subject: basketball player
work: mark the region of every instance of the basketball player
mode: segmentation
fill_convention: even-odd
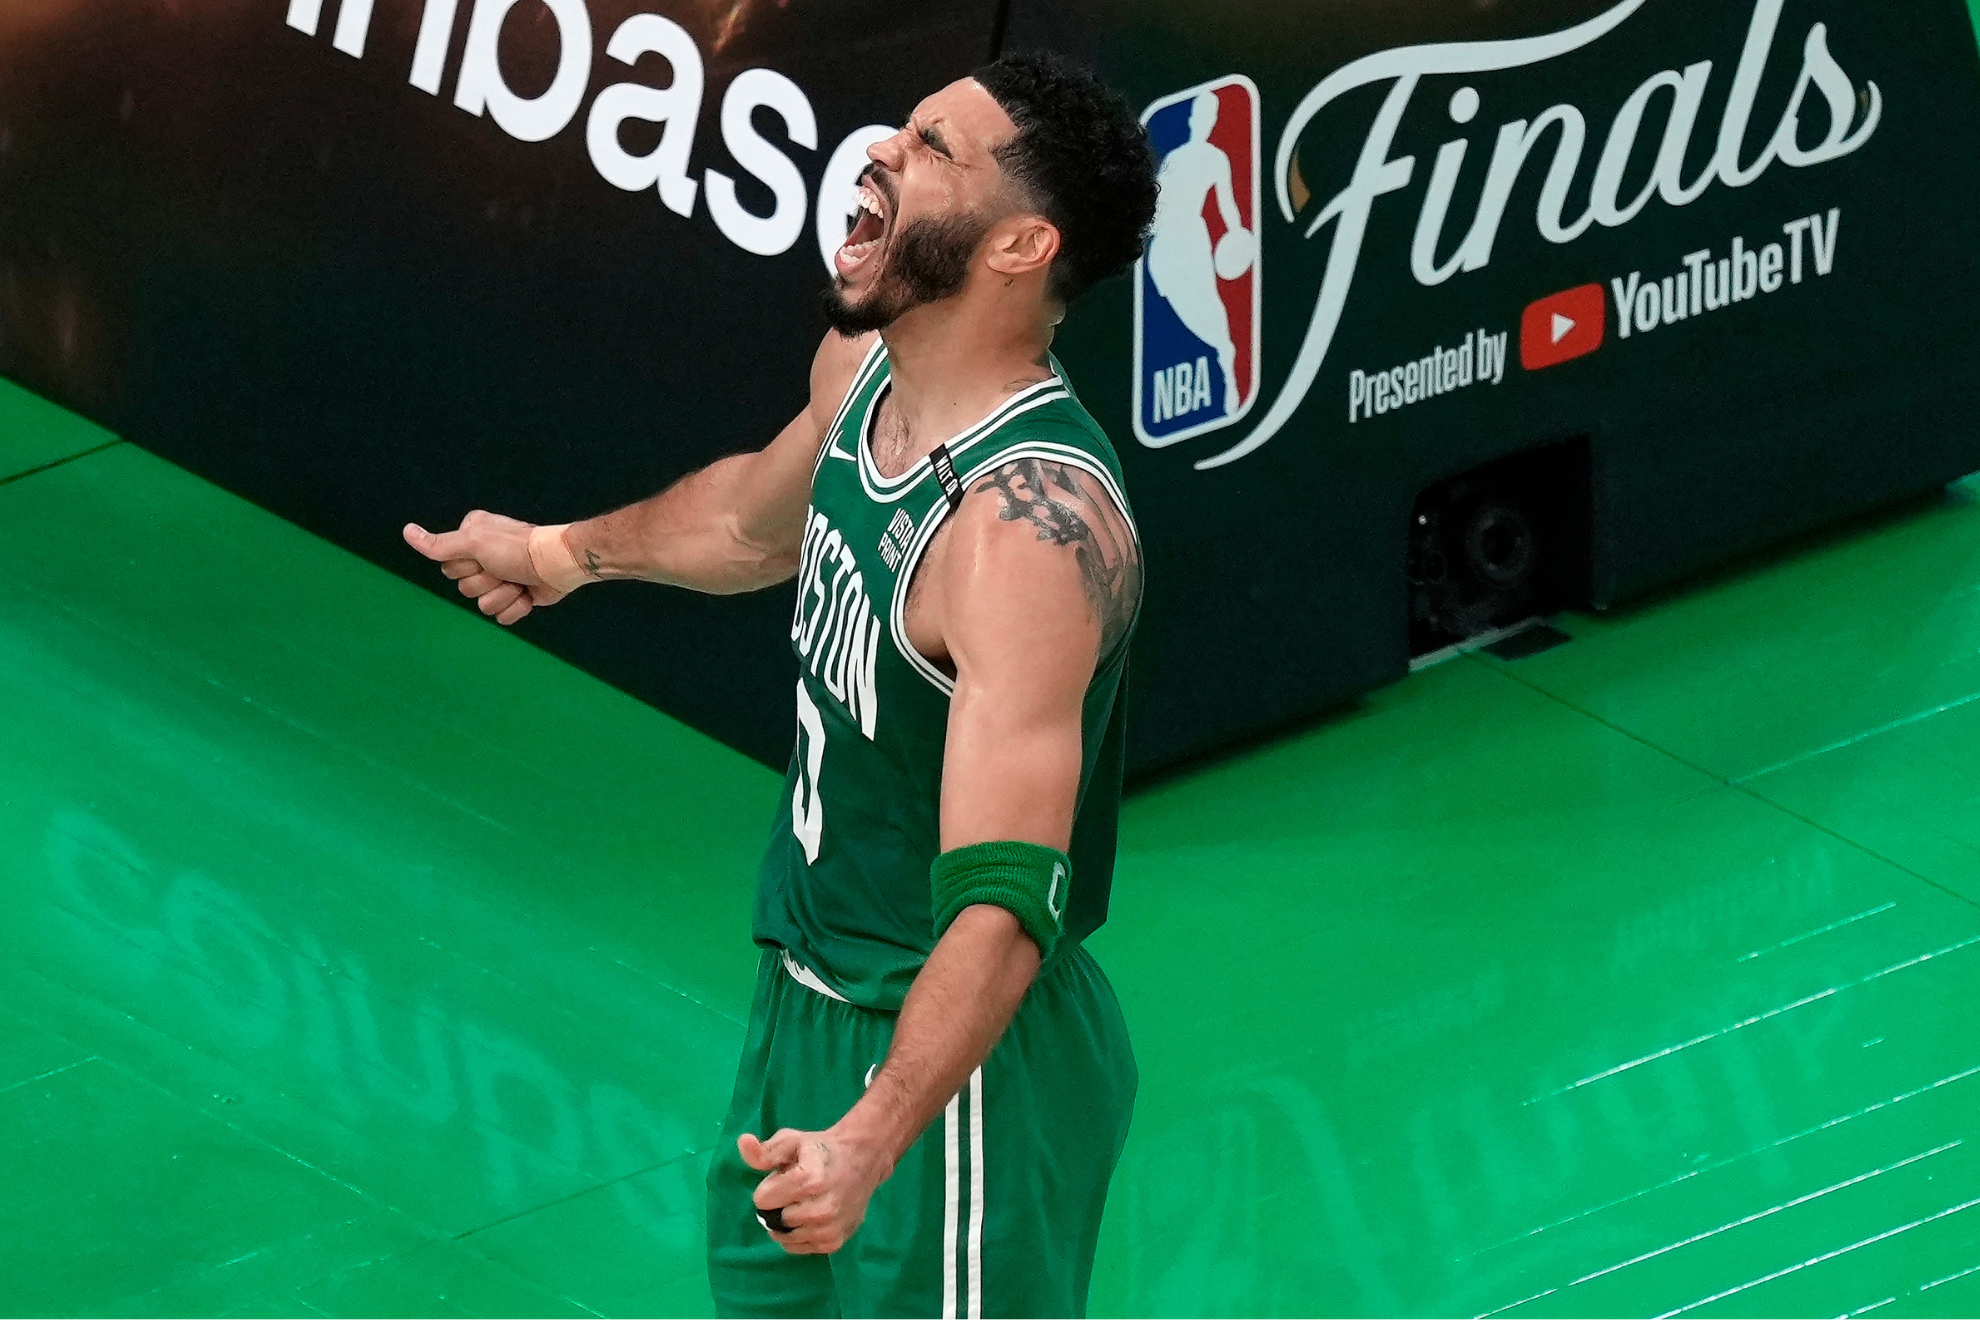
[[[740,1074],[708,1180],[709,1269],[717,1307],[727,1315],[1083,1315],[1105,1191],[1126,1134],[1137,1075],[1117,1000],[1082,942],[1106,916],[1119,792],[1123,673],[1142,588],[1141,556],[1115,453],[1048,351],[1070,301],[1137,257],[1155,207],[1154,161],[1133,112],[1089,73],[1049,56],[1012,56],[929,96],[899,133],[875,145],[826,305],[832,327],[811,365],[809,406],[764,450],[721,460],[649,500],[586,522],[537,527],[478,511],[444,535],[408,525],[405,536],[504,625],[590,582],[633,577],[725,594],[796,579],[797,741],[757,889],[753,933],[763,952]]]

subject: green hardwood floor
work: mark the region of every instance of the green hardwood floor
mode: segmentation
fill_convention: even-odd
[[[1109,1207],[1092,1307],[1110,1315],[1969,1315],[1980,1309],[1980,568],[1980,501],[1963,485],[1939,500],[1623,612],[1556,620],[1572,643],[1516,663],[1466,655],[1372,695],[1346,716],[1142,793],[1127,806],[1113,920],[1092,942],[1125,1004],[1144,1076],[1134,1129]],[[748,889],[779,781],[770,773],[489,625],[9,386],[0,391],[0,1073],[0,1311],[9,1314],[497,1315],[704,1314],[700,1181],[739,1048],[753,970]]]

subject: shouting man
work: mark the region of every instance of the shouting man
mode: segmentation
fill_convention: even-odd
[[[825,306],[831,327],[811,364],[809,405],[763,450],[722,459],[649,500],[585,522],[537,527],[477,511],[443,535],[408,525],[405,537],[505,625],[593,580],[635,578],[725,594],[796,580],[797,741],[756,894],[753,936],[764,951],[740,1073],[708,1180],[709,1271],[717,1305],[727,1315],[1083,1315],[1106,1188],[1127,1132],[1137,1073],[1115,995],[1081,942],[1105,920],[1115,846],[1126,656],[1142,593],[1141,553],[1113,447],[1076,398],[1048,349],[1069,302],[1138,256],[1156,205],[1155,163],[1133,111],[1087,71],[1047,55],[1005,58],[923,100],[901,132],[875,145]]]

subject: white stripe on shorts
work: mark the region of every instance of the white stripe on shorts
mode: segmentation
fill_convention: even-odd
[[[951,1098],[945,1109],[944,1124],[945,1184],[943,1286],[943,1320],[958,1320],[956,1252],[958,1224],[960,1171],[959,1164],[959,1117],[960,1095]]]
[[[982,1309],[981,1284],[981,1252],[984,1209],[983,1113],[983,1079],[980,1067],[972,1072],[969,1085],[970,1105],[970,1212],[968,1235],[968,1297],[967,1320],[981,1320]]]
[[[944,1112],[945,1203],[944,1222],[943,1320],[982,1320],[981,1250],[984,1212],[983,1167],[982,1073],[980,1067],[972,1072],[966,1092],[968,1099],[968,1219],[966,1229],[966,1268],[959,1279],[957,1247],[962,1233],[963,1176],[961,1167],[963,1118],[960,1112],[964,1091],[951,1098]]]

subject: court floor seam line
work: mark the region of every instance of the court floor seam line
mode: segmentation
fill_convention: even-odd
[[[437,1233],[437,1229],[414,1215],[318,1165],[238,1122],[222,1116],[176,1092],[140,1071],[113,1058],[104,1058],[107,1064],[187,1109],[286,1159],[356,1195],[371,1206],[401,1215],[421,1228]]]
[[[461,1243],[474,1236],[516,1221],[543,1210],[552,1208],[639,1177],[669,1168],[713,1150],[712,1146],[707,1148],[687,1151],[646,1167],[632,1170],[558,1196],[448,1236],[448,1240]]]
[[[191,688],[208,687],[242,703],[258,715],[289,729],[311,746],[320,745],[338,756],[367,767],[440,803],[443,807],[518,838],[524,838],[510,826],[476,810],[474,806],[360,744],[341,737],[271,703],[259,695],[191,667],[181,658],[157,652],[104,620],[75,607],[56,594],[27,582],[19,586],[71,620],[79,630],[111,639],[113,643],[133,648],[149,660],[181,675]],[[612,955],[601,954],[611,962],[733,1025],[747,1025],[744,1021],[643,968]],[[89,694],[79,689],[70,689],[86,699]],[[438,727],[459,734],[444,723]]]
[[[1836,1116],[1728,1157],[1686,1171],[1673,1177],[1536,1227],[1454,1259],[1453,1263],[1460,1263],[1556,1229],[1631,1201],[1780,1148],[1792,1143],[1931,1093],[1980,1074],[1980,1063],[1925,1084],[1873,1102],[1854,1111]]]
[[[411,1210],[341,1178],[273,1140],[187,1096],[183,1096],[140,1071],[135,1065],[108,1055],[92,1056],[118,1072],[122,1072],[244,1137],[357,1194],[372,1205],[403,1217],[434,1238],[452,1240],[462,1235],[451,1234]],[[702,1149],[689,1150],[654,1165],[612,1177],[465,1232],[472,1233],[623,1180],[672,1165],[704,1153]],[[170,1038],[168,1034],[141,1018],[62,978],[53,969],[28,962],[28,969],[42,979],[67,990],[75,996],[92,1000],[128,1017],[144,1029]],[[341,1127],[343,1122],[300,1097],[292,1097],[301,1108],[323,1121]],[[221,1057],[219,1063],[267,1085],[270,1080]],[[554,1163],[586,1178],[595,1176],[581,1166],[550,1156]],[[140,942],[123,939],[132,948],[151,954]],[[481,1119],[472,1122],[479,1131]]]
[[[1944,884],[1865,844],[1802,814],[1787,806],[1762,795],[1742,782],[1727,780],[1727,786],[1741,793],[1756,803],[1769,807],[1807,826],[1842,842],[1870,857],[1886,864],[1969,907],[1980,909],[1980,902]]]
[[[411,1211],[346,1180],[291,1151],[282,1144],[250,1129],[242,1122],[219,1113],[151,1077],[133,1063],[101,1052],[91,1057],[116,1072],[129,1077],[177,1104],[261,1147],[295,1163],[354,1194],[370,1206],[402,1217],[434,1239],[445,1238],[445,1231]],[[156,1028],[85,989],[30,963],[26,966],[33,975],[79,999],[90,1000],[137,1023],[144,1030],[171,1038]],[[332,1124],[338,1122],[304,1103],[303,1109]],[[223,1066],[245,1072],[236,1065],[220,1060]]]
[[[304,1290],[313,1289],[347,1275],[404,1257],[439,1244],[460,1246],[458,1239],[438,1232],[433,1238],[333,1270],[314,1279],[296,1285],[280,1294],[322,1314],[329,1315],[299,1295]],[[463,1246],[478,1261],[576,1308],[587,1315],[605,1320],[604,1314],[570,1296],[560,1288],[540,1283],[512,1266]]]
[[[101,1061],[114,1070],[129,1077],[198,1115],[352,1193],[373,1210],[398,1216],[425,1235],[425,1241],[414,1246],[448,1239],[444,1231],[415,1214],[324,1169],[272,1140],[181,1095],[132,1066],[105,1055]],[[356,1265],[335,1268],[315,1278],[293,1285],[296,1290],[313,1286],[348,1270],[361,1267],[415,1248],[406,1248]],[[210,1274],[214,1270],[194,1270],[187,1278]],[[126,1301],[153,1294],[140,1294]],[[308,1305],[302,1298],[294,1299]]]
[[[1685,757],[1568,700],[1511,671],[1508,665],[1487,665],[1492,669],[1546,698],[1684,766],[1708,777],[1725,787],[1741,794],[1754,803],[1780,813],[1908,876],[1969,907],[1980,909],[1980,901],[1969,897],[1864,844],[1759,793],[1740,778],[1730,778],[1718,775]]]
[[[1980,1196],[1945,1208],[1930,1215],[1920,1217],[1847,1245],[1789,1265],[1768,1274],[1663,1313],[1655,1320],[1669,1320],[1711,1303],[1840,1256],[1961,1212],[1980,1204]]]
[[[19,472],[0,477],[0,486],[5,486],[93,455],[119,445],[129,443],[120,437],[73,454],[67,455]]]
[[[75,1069],[92,1062],[102,1061],[99,1055],[91,1054],[86,1057],[81,1058],[31,1077],[0,1087],[0,1096],[19,1089]]]
[[[1980,699],[1980,692],[1974,692],[1898,718],[1859,733],[1833,741],[1821,747],[1792,756],[1739,777],[1743,780],[1760,778],[1840,750],[1844,750],[1870,740],[1899,730]]]

